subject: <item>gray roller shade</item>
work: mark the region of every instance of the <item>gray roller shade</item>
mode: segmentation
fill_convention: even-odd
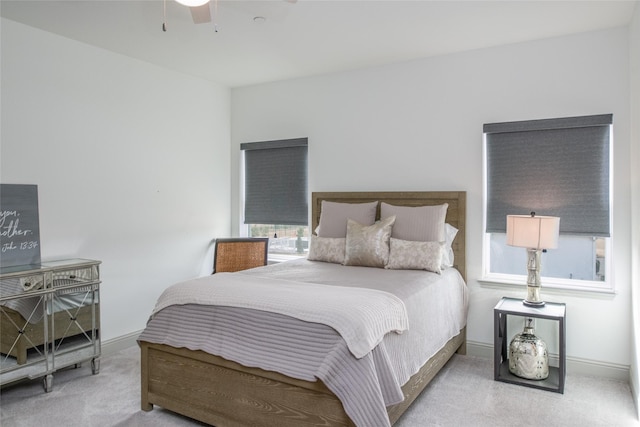
[[[612,114],[503,123],[485,124],[487,192],[486,232],[506,232],[506,216],[510,214],[527,214],[533,211],[540,215],[560,216],[560,233],[566,234],[596,236],[610,236],[610,138]]]
[[[307,138],[245,143],[241,144],[241,148],[244,152],[245,168],[245,206],[244,219],[245,224],[265,224],[308,225],[308,193]]]

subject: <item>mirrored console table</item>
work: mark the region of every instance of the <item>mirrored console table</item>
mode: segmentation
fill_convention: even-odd
[[[49,392],[53,389],[53,375],[56,370],[90,361],[93,375],[99,373],[99,359],[101,354],[99,300],[100,275],[99,271],[100,261],[84,259],[70,259],[36,264],[0,268],[0,386],[22,379],[43,378],[44,391]]]

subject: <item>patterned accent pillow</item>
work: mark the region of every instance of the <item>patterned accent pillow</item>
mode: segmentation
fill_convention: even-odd
[[[441,274],[442,257],[444,242],[417,242],[390,238],[390,249],[389,260],[385,267],[388,269],[406,269],[425,270]]]
[[[391,216],[368,226],[359,223],[350,219],[347,221],[347,229],[344,265],[376,267],[382,268],[387,264],[389,256],[389,242],[393,225],[395,221],[395,216]]]
[[[309,250],[307,258],[308,260],[342,264],[345,258],[345,250],[346,238],[324,238],[313,235],[312,234],[310,242]]]

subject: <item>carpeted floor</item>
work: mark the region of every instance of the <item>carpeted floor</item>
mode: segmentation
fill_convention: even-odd
[[[629,386],[624,382],[585,376],[568,375],[564,395],[493,381],[492,360],[456,354],[395,426],[401,427],[444,426],[545,426],[580,427],[603,426],[639,426]],[[4,388],[0,394],[1,427],[70,426],[94,427],[125,426],[155,427],[164,426],[198,426],[202,424],[177,415],[157,407],[151,412],[140,411],[139,351],[136,346],[102,358],[100,374],[93,376],[89,365],[76,369],[71,369],[56,373],[52,392],[44,393],[40,380],[18,383]]]

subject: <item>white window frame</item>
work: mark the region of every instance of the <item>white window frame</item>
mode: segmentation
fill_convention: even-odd
[[[238,232],[240,237],[250,237],[251,224],[245,224],[245,216],[244,218],[245,206],[245,151],[240,149],[239,163],[240,161],[239,170],[240,174],[239,179],[239,224],[238,222],[239,228]],[[268,263],[272,264],[300,258],[306,256],[306,254],[302,255],[292,255],[273,253],[269,251],[268,254]],[[311,227],[310,219],[306,226],[309,231]]]
[[[544,276],[544,265],[542,268],[542,274],[541,279],[542,289],[563,290],[571,290],[585,292],[608,293],[615,293],[612,277],[612,265],[611,258],[612,245],[611,238],[605,238],[605,257],[604,266],[606,274],[604,281],[594,281],[571,279],[566,279]],[[488,285],[495,285],[507,287],[511,287],[526,288],[527,275],[526,274],[526,264],[523,263],[522,268],[523,274],[507,274],[490,272],[490,233],[483,233],[482,266],[482,274],[479,282]]]
[[[487,219],[487,171],[486,134],[483,133],[483,145],[482,150],[483,172],[482,209],[483,215],[482,228],[483,232],[482,247],[482,272],[481,277],[478,281],[483,285],[491,287],[526,288],[527,277],[526,270],[526,263],[522,265],[523,275],[495,273],[490,271],[490,255],[491,233],[485,232]],[[604,238],[605,244],[605,255],[604,259],[605,281],[594,281],[559,278],[544,276],[544,265],[541,272],[541,278],[542,292],[546,291],[566,293],[566,291],[591,292],[599,294],[616,294],[612,276],[613,270],[612,254],[613,250],[613,226],[612,228],[611,237]],[[611,124],[609,151],[610,149],[609,188],[609,216],[612,221],[614,217],[613,166],[613,148],[614,144],[613,127]]]

